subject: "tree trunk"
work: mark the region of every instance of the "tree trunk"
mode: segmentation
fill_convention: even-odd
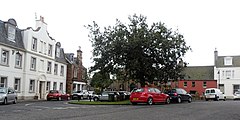
[[[141,87],[145,87],[145,80],[143,79],[140,80]]]

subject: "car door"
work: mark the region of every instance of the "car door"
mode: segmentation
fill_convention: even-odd
[[[155,88],[156,94],[156,95],[158,102],[164,102],[166,98],[165,99],[165,94],[160,91],[159,89]]]
[[[182,93],[182,99],[186,101],[187,99],[188,101],[188,97],[189,97],[187,93],[184,89],[181,89]]]
[[[14,99],[14,94],[15,96],[14,91],[14,90],[10,88],[8,90],[7,96],[8,102],[12,102]]]
[[[152,97],[154,102],[158,102],[159,100],[159,96],[154,89],[155,88],[149,88],[148,90],[148,94]]]

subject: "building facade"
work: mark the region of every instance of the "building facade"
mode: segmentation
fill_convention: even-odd
[[[47,31],[47,25],[44,21],[44,17],[40,17],[40,20],[36,20],[36,29],[28,28],[23,31],[23,40],[26,51],[25,54],[25,59],[24,64],[25,62],[24,77],[24,86],[26,86],[23,91],[24,91],[24,99],[30,99],[34,98],[41,99],[46,99],[46,96],[49,90],[57,90],[66,91],[66,76],[67,62],[65,61],[64,52],[62,48],[60,48],[61,44],[52,38]]]
[[[184,67],[183,74],[185,74],[185,75],[184,79],[178,81],[177,87],[185,89],[188,93],[195,94],[202,96],[205,91],[205,89],[210,88],[216,88],[217,86],[217,80],[214,79],[214,66],[189,66],[185,68]],[[175,84],[171,85],[174,86],[174,85]]]
[[[40,17],[40,20],[36,20],[36,30],[30,27],[26,29],[22,30],[18,29],[15,19],[10,19],[6,22],[0,21],[0,47],[1,53],[0,74],[1,80],[0,87],[12,87],[17,91],[18,95],[18,99],[46,99],[46,96],[49,90],[54,89],[64,91],[66,91],[66,75],[67,63],[64,54],[63,50],[60,43],[55,41],[52,37],[50,37],[47,31],[47,25],[44,21],[44,17]]]
[[[87,89],[87,85],[85,75],[87,74],[87,70],[82,64],[82,54],[81,47],[79,47],[79,49],[77,51],[77,57],[74,57],[74,53],[67,53],[65,54],[68,65],[67,63],[67,81],[66,85],[67,93],[71,94],[74,91],[78,91],[85,90]]]
[[[25,59],[25,50],[22,38],[21,29],[18,28],[17,25],[16,21],[13,19],[9,19],[9,20],[5,22],[0,20],[0,68],[0,87],[10,87],[14,88],[19,95],[19,96],[23,96],[24,85],[24,74],[23,74],[25,63],[23,62]]]
[[[216,49],[214,52],[214,77],[217,81],[218,87],[227,97],[228,98],[233,98],[234,91],[235,92],[240,90],[240,56],[218,56],[218,52]]]

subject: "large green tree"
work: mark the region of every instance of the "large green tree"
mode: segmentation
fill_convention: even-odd
[[[141,15],[137,16],[136,14],[129,17],[129,24],[124,24],[118,20],[116,20],[116,24],[113,26],[104,27],[104,29],[100,29],[100,28],[96,22],[93,22],[93,25],[89,25],[86,27],[90,30],[89,37],[93,47],[93,58],[94,66],[91,67],[90,71],[100,71],[104,73],[119,75],[120,72],[122,78],[129,79],[138,80],[143,87],[146,81],[150,81],[157,80],[166,82],[169,80],[175,80],[181,77],[182,68],[187,64],[181,60],[190,48],[191,47],[187,46],[183,36],[178,31],[174,31],[166,27],[164,23],[160,22],[156,22],[149,26],[146,21],[146,17]],[[126,77],[122,77],[123,74]]]

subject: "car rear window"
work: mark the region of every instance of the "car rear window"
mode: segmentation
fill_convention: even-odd
[[[133,92],[143,92],[145,90],[143,88],[140,88],[133,90]]]
[[[206,90],[206,93],[215,93],[215,90],[213,89],[209,90]]]
[[[50,91],[50,93],[59,93],[56,91]]]

